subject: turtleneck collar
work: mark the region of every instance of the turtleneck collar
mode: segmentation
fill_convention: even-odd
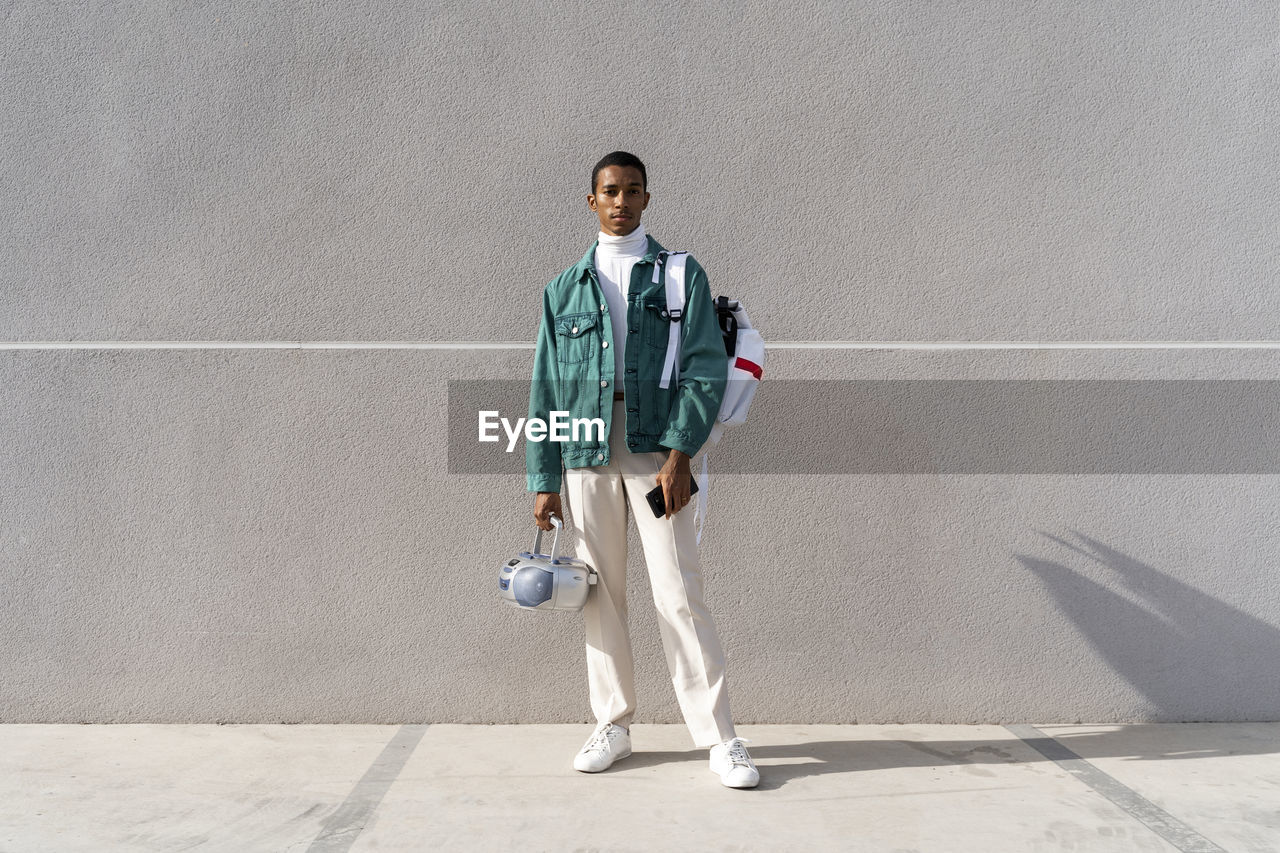
[[[611,235],[602,231],[598,232],[598,241],[597,252],[605,257],[641,257],[647,252],[648,242],[642,221],[633,231],[628,234],[620,236]]]

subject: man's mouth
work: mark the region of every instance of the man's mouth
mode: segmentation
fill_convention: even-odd
[[[629,219],[631,215],[627,214],[615,214],[611,216],[614,219]]]

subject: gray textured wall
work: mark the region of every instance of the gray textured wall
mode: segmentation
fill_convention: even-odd
[[[18,0],[1,11],[7,46],[0,60],[0,215],[0,522],[0,721],[588,721],[582,627],[573,617],[512,612],[495,599],[498,559],[532,538],[522,476],[449,473],[448,381],[527,376],[533,351],[479,344],[533,341],[540,286],[583,253],[596,229],[584,201],[591,162],[618,146],[640,153],[651,171],[648,229],[666,244],[695,252],[716,290],[743,296],[770,341],[1232,341],[1276,339],[1280,26],[1271,3],[976,2],[710,6],[486,3],[48,4]],[[716,478],[704,547],[709,600],[729,653],[730,697],[737,721],[1088,721],[1280,719],[1277,465],[1237,473],[872,473],[727,473]],[[839,348],[772,348],[769,379],[1278,380],[1280,349]],[[678,721],[637,542],[630,575],[641,721]],[[469,342],[456,348],[270,349],[271,341]],[[237,341],[240,348],[112,348],[119,341]],[[767,446],[750,424],[724,443],[726,454]],[[817,422],[816,405],[793,415],[798,432]],[[1273,397],[1242,417],[1267,425]],[[913,430],[888,416],[877,439]]]

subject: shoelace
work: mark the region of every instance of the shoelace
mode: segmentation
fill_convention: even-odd
[[[600,749],[609,749],[611,741],[609,733],[615,730],[611,727],[603,727],[597,729],[583,751],[585,752]]]
[[[732,765],[750,766],[751,762],[743,743],[750,742],[748,738],[736,737],[727,742],[727,756]]]

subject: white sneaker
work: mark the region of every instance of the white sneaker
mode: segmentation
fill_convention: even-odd
[[[631,755],[631,744],[628,730],[613,723],[604,723],[598,725],[582,749],[574,759],[574,769],[585,772],[598,772],[608,768],[614,761]]]
[[[726,786],[736,788],[745,788],[757,786],[759,779],[759,772],[743,744],[749,740],[741,737],[736,737],[710,748],[710,770],[720,775],[722,783]]]

